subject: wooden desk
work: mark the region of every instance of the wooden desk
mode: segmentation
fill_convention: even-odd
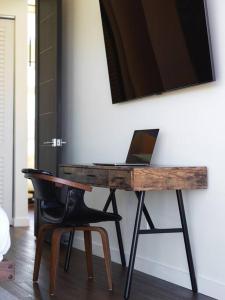
[[[97,187],[110,188],[110,193],[105,205],[104,211],[108,210],[110,203],[112,203],[113,212],[118,214],[115,192],[118,189],[135,192],[138,200],[135,223],[133,232],[133,236],[131,248],[124,295],[125,300],[129,298],[138,241],[139,234],[150,234],[173,233],[181,232],[183,234],[192,287],[193,292],[197,293],[197,285],[191,249],[186,219],[182,194],[182,190],[207,189],[207,167],[146,167],[124,166],[74,165],[60,165],[60,177],[91,185]],[[156,229],[144,202],[146,191],[161,191],[163,190],[175,190],[177,198],[182,228]],[[122,236],[119,222],[116,222],[116,227],[122,265],[126,266]],[[150,230],[142,230],[140,227],[142,215],[143,213],[149,225]]]

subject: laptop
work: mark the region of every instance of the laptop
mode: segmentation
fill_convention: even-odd
[[[159,129],[148,129],[144,130],[135,130],[132,138],[130,146],[125,163],[94,163],[94,165],[117,166],[149,166],[151,161],[152,156],[155,145],[159,131]]]

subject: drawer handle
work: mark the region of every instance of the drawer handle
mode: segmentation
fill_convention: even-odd
[[[96,175],[88,174],[87,177],[94,178],[96,177]]]
[[[72,173],[68,172],[64,172],[65,175],[72,175]]]
[[[124,180],[124,177],[114,177],[113,180]]]

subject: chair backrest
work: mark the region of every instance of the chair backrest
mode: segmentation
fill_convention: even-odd
[[[38,202],[38,204],[42,218],[49,222],[59,223],[63,223],[66,218],[74,217],[78,216],[81,209],[85,207],[84,199],[84,195],[85,191],[90,191],[92,190],[90,186],[77,183],[55,177],[49,172],[43,170],[31,169],[23,169],[22,172],[26,178],[31,180],[34,187],[34,191],[35,193],[34,197]]]
[[[51,176],[53,176],[52,173],[49,172],[44,170],[32,169],[22,169],[22,173],[24,173],[24,177],[31,180],[34,188],[35,196],[36,199],[47,201],[52,201],[56,198],[56,194],[55,187],[54,183],[52,182],[41,180],[35,177],[35,175],[40,174]]]
[[[44,170],[32,169],[22,169],[22,173],[24,173],[24,177],[31,180],[34,188],[34,198],[36,202],[37,200],[37,205],[41,218],[46,221],[50,223],[55,223],[59,224],[63,222],[67,207],[66,206],[68,190],[68,187],[62,186],[57,188],[54,182],[37,177],[41,175],[46,175],[54,178],[52,173]]]

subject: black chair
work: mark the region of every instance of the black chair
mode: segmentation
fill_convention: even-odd
[[[92,245],[91,232],[93,231],[97,232],[101,235],[107,275],[108,281],[108,288],[112,291],[111,262],[108,235],[105,229],[101,227],[91,226],[88,224],[106,221],[119,221],[122,219],[118,214],[108,213],[90,208],[85,205],[84,198],[84,192],[93,190],[90,186],[55,177],[51,175],[51,173],[41,170],[33,169],[23,169],[24,176],[32,181],[35,193],[35,200],[38,204],[41,217],[47,224],[42,225],[39,230],[36,247],[35,263],[33,277],[34,282],[38,280],[39,271],[41,259],[43,242],[45,235],[48,230],[53,230],[51,242],[50,286],[50,294],[53,295],[56,287],[56,275],[59,256],[60,242],[62,234],[66,232],[70,233],[69,246],[68,244],[69,252],[71,251],[73,241],[74,231],[84,231],[84,237],[87,265],[88,278],[93,278],[92,253]],[[69,262],[70,253],[66,255]]]

